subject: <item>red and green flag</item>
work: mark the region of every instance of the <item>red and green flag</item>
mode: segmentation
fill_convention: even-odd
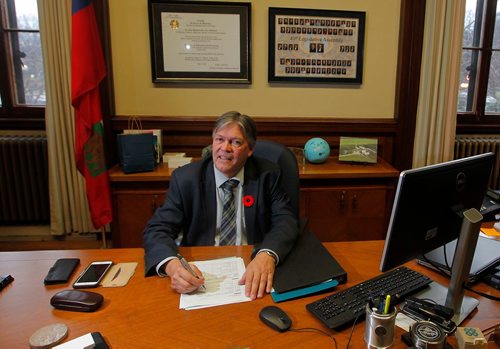
[[[99,89],[99,85],[106,75],[105,63],[92,0],[72,0],[72,36],[71,59],[72,76],[71,83],[71,96],[72,104],[75,110],[75,140],[76,164],[79,171],[85,176],[87,196],[92,222],[96,229],[100,228],[112,221],[112,212],[108,172],[106,166],[103,137],[102,115]]]

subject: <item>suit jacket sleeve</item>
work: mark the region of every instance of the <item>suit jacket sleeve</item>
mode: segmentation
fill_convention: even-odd
[[[170,181],[168,193],[162,206],[158,208],[148,223],[144,232],[145,265],[146,271],[146,276],[156,275],[156,265],[165,258],[176,255],[177,251],[177,247],[175,241],[181,232],[184,219],[184,211],[181,204],[182,199],[176,174],[175,170]]]

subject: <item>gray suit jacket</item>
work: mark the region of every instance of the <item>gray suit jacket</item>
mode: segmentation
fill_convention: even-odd
[[[155,266],[165,258],[176,255],[177,248],[174,240],[183,232],[181,246],[213,246],[216,232],[216,209],[217,211],[215,181],[212,158],[208,158],[189,164],[175,170],[172,175],[167,195],[164,203],[155,213],[148,223],[144,232],[145,264],[146,276],[156,275]],[[298,220],[291,207],[289,198],[280,188],[280,168],[270,161],[252,156],[246,161],[244,172],[243,196],[250,195],[255,199],[252,206],[244,206],[244,210],[247,238],[249,244],[257,244],[259,248],[274,250],[282,261],[292,247],[295,240],[299,234]]]

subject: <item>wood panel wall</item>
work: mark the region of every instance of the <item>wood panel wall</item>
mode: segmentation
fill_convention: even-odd
[[[334,153],[338,152],[339,136],[376,137],[379,143],[379,155],[400,171],[412,166],[414,134],[415,130],[424,25],[426,0],[401,0],[401,17],[398,57],[398,65],[394,119],[349,119],[305,118],[255,118],[259,133],[259,138],[275,140],[289,146],[302,147],[310,137],[323,137],[330,145]],[[165,116],[167,117],[143,117],[143,128],[159,128],[163,130],[164,151],[186,151],[188,155],[198,156],[202,148],[211,142],[210,136],[214,118],[208,117]],[[108,0],[103,0],[95,4],[107,66],[108,74],[101,86],[101,97],[103,108],[106,137],[106,155],[109,166],[117,162],[116,149],[116,135],[126,128],[128,115],[116,115],[114,106],[113,73],[109,24]]]
[[[258,139],[274,140],[290,147],[302,147],[311,137],[319,137],[325,139],[329,144],[333,154],[337,154],[340,136],[378,138],[378,155],[391,164],[394,153],[394,141],[397,130],[397,122],[390,119],[342,119],[320,118],[281,118],[253,117],[257,125]],[[211,134],[215,118],[211,117],[141,117],[141,124],[144,129],[162,129],[163,152],[185,151],[188,156],[200,156],[202,148],[211,143]],[[128,127],[129,116],[117,116],[112,119],[112,128],[116,135]]]

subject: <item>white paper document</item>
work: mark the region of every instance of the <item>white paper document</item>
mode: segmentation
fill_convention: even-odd
[[[250,301],[251,299],[245,296],[245,285],[239,285],[238,282],[245,271],[245,265],[243,259],[239,257],[231,257],[219,259],[193,262],[203,273],[205,280],[205,291],[199,290],[189,294],[181,294],[179,308],[189,310],[215,306],[226,304]]]

